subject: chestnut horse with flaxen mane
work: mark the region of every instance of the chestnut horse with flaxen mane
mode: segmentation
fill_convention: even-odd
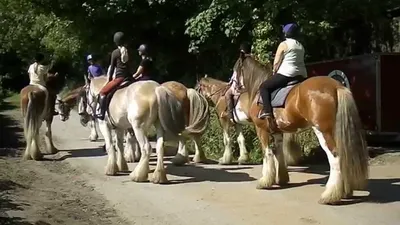
[[[42,154],[39,148],[39,144],[40,138],[38,133],[44,119],[46,122],[46,131],[44,136],[45,144],[44,152],[50,154],[54,154],[58,152],[53,143],[51,126],[53,119],[53,113],[56,96],[61,90],[65,83],[65,78],[67,71],[67,64],[55,63],[49,70],[46,82],[46,87],[39,85],[28,85],[20,90],[20,104],[24,121],[24,133],[26,141],[26,149],[23,156],[23,159],[28,159],[38,160],[42,159]]]
[[[258,118],[262,105],[259,95],[259,87],[272,73],[271,68],[260,63],[250,56],[241,55],[237,61],[234,68],[239,76],[243,76],[244,85],[246,89],[247,106],[245,110],[255,126],[261,145],[264,154],[263,159],[262,177],[258,181],[257,188],[262,189],[270,188],[273,184],[283,185],[289,183],[289,177],[281,145],[282,133],[291,133],[311,127],[314,131],[322,148],[326,152],[330,167],[330,175],[326,187],[319,200],[320,204],[338,204],[344,198],[352,196],[354,190],[363,189],[367,183],[368,175],[368,155],[364,132],[354,99],[350,90],[328,76],[311,77],[297,84],[291,84],[271,94],[278,129],[275,134],[270,134],[268,122]]]

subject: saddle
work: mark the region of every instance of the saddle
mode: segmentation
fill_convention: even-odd
[[[128,77],[124,79],[121,84],[108,93],[105,98],[104,105],[105,108],[108,114],[109,114],[109,105],[115,92],[126,87],[127,87],[133,83],[137,81],[132,78],[134,77]]]
[[[284,108],[286,100],[287,97],[291,90],[298,84],[304,81],[307,78],[301,77],[303,76],[299,76],[294,80],[289,82],[285,87],[277,89],[271,93],[271,106],[274,108]],[[262,105],[263,103],[263,101],[260,95],[258,97],[257,103],[258,105]]]

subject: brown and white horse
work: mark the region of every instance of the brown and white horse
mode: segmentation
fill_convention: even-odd
[[[238,160],[238,164],[246,164],[249,160],[249,156],[246,147],[245,138],[243,132],[243,125],[254,125],[248,113],[249,102],[248,99],[248,93],[245,92],[241,93],[236,102],[233,115],[235,123],[232,123],[227,116],[224,116],[224,111],[226,110],[227,106],[226,100],[224,96],[229,87],[229,83],[209,77],[207,75],[198,81],[195,89],[211,101],[215,108],[221,127],[223,130],[223,140],[225,149],[223,155],[219,160],[219,164],[225,165],[232,164],[233,160],[232,145],[231,146],[232,141],[230,137],[230,128],[233,126],[237,135],[237,141],[239,146],[240,152]],[[283,139],[283,146],[287,163],[292,165],[297,163],[301,157],[300,145],[295,140],[295,133],[285,133]]]
[[[44,153],[50,154],[54,154],[58,152],[54,145],[52,138],[52,131],[51,126],[53,119],[53,107],[57,93],[61,90],[63,82],[64,75],[59,75],[58,73],[50,74],[49,72],[45,87],[38,85],[28,85],[20,90],[20,106],[22,111],[22,115],[24,119],[24,134],[26,141],[26,149],[22,159],[31,160],[29,159],[38,160],[42,159],[42,154],[39,147],[40,137],[39,131],[44,119],[46,122],[46,131],[44,137],[45,142]]]
[[[263,161],[262,176],[258,181],[257,189],[271,188],[274,184],[285,185],[290,181],[282,149],[282,133],[286,132],[290,133],[312,127],[321,145],[327,156],[330,166],[330,175],[326,187],[319,200],[320,204],[337,204],[344,198],[352,196],[353,190],[364,189],[368,179],[368,153],[364,134],[355,101],[350,90],[343,86],[335,80],[327,76],[312,77],[298,84],[288,86],[275,94],[280,98],[285,100],[282,106],[274,108],[274,114],[280,131],[272,136],[269,132],[269,127],[266,120],[259,119],[258,115],[261,109],[259,98],[259,87],[272,73],[271,68],[260,63],[250,56],[240,56],[235,65],[235,69],[239,76],[243,76],[244,84],[247,89],[247,99],[250,104],[246,107],[250,120],[254,123],[264,154]]]

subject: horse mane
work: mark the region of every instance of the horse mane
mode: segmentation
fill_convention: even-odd
[[[249,98],[249,102],[252,102],[258,93],[260,85],[272,75],[272,69],[270,64],[263,64],[258,61],[250,55],[247,55],[243,58],[239,58],[236,62],[234,68],[239,76],[243,76],[243,81],[245,88],[248,93]]]
[[[202,81],[208,84],[226,85],[229,83],[221,80],[220,80],[210,77],[204,77],[203,76]]]

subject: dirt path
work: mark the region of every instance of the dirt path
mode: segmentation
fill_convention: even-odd
[[[368,191],[355,193],[359,198],[349,204],[340,206],[324,206],[317,203],[320,194],[327,179],[326,166],[300,167],[290,167],[291,184],[287,188],[272,190],[255,190],[256,180],[260,174],[260,166],[189,165],[184,167],[176,167],[168,165],[167,172],[172,185],[156,185],[149,183],[132,183],[127,176],[108,177],[103,175],[106,158],[100,148],[102,142],[92,143],[87,140],[88,130],[79,124],[77,116],[74,112],[68,122],[60,122],[57,118],[53,126],[53,132],[57,138],[56,146],[62,151],[52,158],[63,161],[23,162],[17,159],[1,159],[0,180],[6,180],[12,190],[0,190],[2,194],[6,193],[6,203],[18,204],[21,211],[11,207],[4,207],[2,202],[0,208],[7,211],[8,216],[26,218],[30,221],[41,220],[49,224],[171,224],[177,225],[184,224],[219,224],[242,225],[271,224],[320,224],[329,225],[382,224],[398,225],[400,220],[400,161],[397,153],[393,153],[389,164],[385,163],[385,158],[378,159],[371,168],[371,178]],[[154,157],[151,162],[151,170],[155,166]],[[135,164],[130,164],[130,169],[134,168]]]

